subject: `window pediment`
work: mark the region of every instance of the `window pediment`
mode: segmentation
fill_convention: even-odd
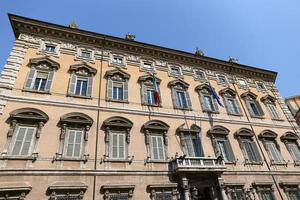
[[[49,119],[48,115],[42,111],[38,109],[32,108],[20,108],[22,109],[18,109],[10,113],[10,119],[22,120],[26,119],[31,120],[44,122],[44,123],[48,121]]]
[[[267,103],[275,103],[276,102],[276,98],[270,95],[267,95],[261,98],[261,100],[262,102]]]
[[[131,129],[133,125],[133,123],[129,120],[125,118],[121,117],[112,117],[108,119],[107,119],[103,122],[103,126],[105,127],[120,128],[127,128]]]
[[[1,197],[6,197],[8,199],[25,199],[26,195],[32,190],[32,186],[24,182],[4,182],[0,184],[0,193]]]
[[[257,97],[258,96],[254,93],[250,91],[249,91],[247,92],[246,92],[242,94],[241,95],[242,98],[247,98],[256,99]]]
[[[197,133],[201,132],[201,127],[200,127],[195,124],[191,125],[191,126],[190,128],[186,127],[188,128],[184,127],[187,125],[185,123],[181,125],[181,126],[177,128],[176,133],[187,132],[193,133]]]
[[[140,77],[139,76],[138,82],[150,83],[153,84],[153,76],[149,75],[145,75]],[[156,80],[157,83],[161,83],[161,79],[160,79],[156,77],[155,76]]]
[[[87,125],[91,126],[93,123],[93,119],[87,115],[82,113],[76,112],[72,112],[74,113],[70,113],[66,114],[60,118],[60,122],[63,123],[76,124]]]
[[[253,131],[247,128],[240,128],[237,132],[236,130],[235,136],[240,136],[249,137],[253,137],[254,135]]]
[[[86,75],[84,76],[91,75],[95,75],[97,72],[98,71],[94,68],[84,63],[83,64],[79,64],[71,65],[69,69],[69,72],[74,72],[79,75]]]
[[[56,70],[60,68],[60,64],[54,61],[47,57],[42,57],[38,58],[33,58],[29,60],[29,66],[34,67],[36,67],[42,69],[49,70],[49,68],[53,68],[56,69]]]
[[[208,132],[210,134],[217,134],[228,135],[230,131],[228,131],[230,130],[222,126],[216,125],[217,126],[213,126]]]
[[[79,182],[66,182],[62,181],[60,182],[56,182],[49,186],[47,190],[47,195],[50,196],[50,200],[54,200],[58,198],[59,197],[76,197],[79,199],[83,199],[84,194],[88,187],[85,183]]]
[[[195,91],[197,91],[203,93],[210,93],[210,89],[209,85],[205,83],[205,84],[198,85],[195,89]]]
[[[219,91],[220,96],[221,95],[230,96],[231,97],[235,97],[237,93],[235,93],[237,92],[230,88],[225,88]]]
[[[261,138],[268,139],[273,139],[274,140],[277,136],[278,135],[274,132],[270,130],[264,130],[263,132],[259,134],[260,139]]]
[[[130,78],[130,75],[127,73],[119,69],[115,69],[113,70],[107,71],[104,76],[106,78],[111,77],[111,79],[118,81],[123,81]]]
[[[147,122],[143,125],[142,129],[145,130],[155,130],[164,131],[168,131],[169,127],[170,126],[165,123],[161,121],[157,120],[152,120]]]
[[[172,87],[178,89],[187,89],[189,86],[190,85],[182,80],[178,79],[179,80],[174,80],[169,82],[168,85],[168,87]]]
[[[285,134],[281,136],[281,140],[294,140],[295,141],[299,139],[299,138],[296,134],[291,132],[289,132],[285,133]]]

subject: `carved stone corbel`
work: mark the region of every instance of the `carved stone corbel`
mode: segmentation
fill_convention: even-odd
[[[109,143],[110,137],[109,136],[110,128],[108,127],[106,127],[105,132],[105,143]]]
[[[84,140],[87,141],[88,139],[88,131],[90,130],[90,126],[88,125],[86,125],[84,131]]]
[[[63,140],[65,139],[67,124],[65,123],[63,123],[61,129],[60,139]]]
[[[12,137],[17,124],[18,123],[17,120],[13,119],[15,120],[11,120],[10,127],[8,132],[7,137]]]
[[[50,195],[50,199],[48,200],[56,200],[56,192],[54,190]]]
[[[149,130],[144,131],[146,132],[145,135],[145,141],[146,145],[149,145],[150,143],[150,135]]]
[[[41,133],[41,130],[44,125],[44,122],[40,122],[39,121],[38,126],[36,134],[36,138],[39,138]]]
[[[167,147],[168,144],[167,131],[164,131],[163,133],[164,143]]]
[[[131,198],[133,197],[133,190],[131,188],[128,193],[128,197]]]
[[[128,145],[130,142],[130,136],[129,132],[130,134],[130,129],[126,129],[126,141]]]
[[[78,194],[78,199],[81,199],[79,200],[83,199],[84,195],[84,191],[80,191],[79,196]]]

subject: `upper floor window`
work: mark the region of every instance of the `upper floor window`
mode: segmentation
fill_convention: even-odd
[[[267,88],[266,87],[263,82],[256,82],[257,90],[260,91],[266,91]]]
[[[160,89],[159,85],[161,81],[161,80],[154,75],[150,76],[151,75],[144,75],[146,76],[141,76],[139,79],[140,85],[141,83],[141,90],[142,104],[144,105],[157,106],[161,105],[161,100]]]
[[[263,131],[259,136],[261,139],[264,145],[264,146],[268,153],[272,164],[285,164],[285,162],[279,150],[279,145],[276,140],[277,134],[272,131],[266,130],[268,131]]]
[[[201,139],[199,135],[201,130],[201,128],[195,125],[192,125],[191,128],[187,129],[182,127],[182,126],[177,129],[177,134],[179,134],[181,144],[183,148],[184,152],[184,154],[188,156],[189,157],[202,157],[204,156]]]
[[[55,42],[49,41],[42,41],[41,44],[39,51],[43,54],[49,55],[53,56],[58,55],[60,46],[61,45]]]
[[[91,62],[94,60],[94,51],[90,49],[84,48],[77,48],[77,52],[75,60],[81,60]]]
[[[109,101],[128,102],[128,83],[130,76],[130,75],[121,70],[116,70],[107,71],[105,75],[105,77],[107,80],[107,91],[106,100]]]
[[[295,164],[298,165],[300,164],[300,150],[298,142],[299,137],[294,133],[290,132],[288,132],[281,136],[281,139],[285,144],[294,161]]]
[[[30,159],[36,159],[37,155],[37,152],[35,152],[38,140],[40,136],[41,130],[44,125],[49,119],[47,115],[43,112],[37,109],[29,108],[19,109],[14,111],[10,113],[10,117],[9,120],[11,125],[7,135],[8,140],[7,145],[2,153],[3,156],[16,157],[24,157]]]
[[[29,66],[31,67],[29,72],[24,86],[24,90],[27,91],[46,92],[50,92],[50,89],[53,81],[54,73],[59,67],[59,64],[54,61],[53,61],[46,57],[42,58],[38,58],[30,59]]]
[[[177,190],[177,185],[176,183],[174,184],[153,184],[148,186],[149,190],[151,194],[151,200],[178,200],[179,198],[179,193]]]
[[[188,91],[189,84],[181,80],[175,80],[170,82],[169,83],[168,85],[171,89],[172,97],[174,108],[181,109],[191,109],[191,102],[190,97]]]
[[[155,71],[154,62],[155,61],[151,60],[145,59],[147,60],[142,60],[140,64],[140,70],[148,72],[153,72]]]
[[[182,72],[180,67],[178,66],[169,66],[169,73],[172,77],[173,76],[177,77],[182,75]]]
[[[243,152],[245,158],[245,162],[247,163],[254,164],[260,164],[262,163],[262,159],[256,144],[254,140],[253,139],[254,133],[250,130],[246,128],[240,128],[235,134],[239,142],[241,148]]]
[[[218,108],[217,101],[214,97],[211,90],[209,85],[205,84],[203,84],[201,85],[196,87],[195,90],[198,92],[202,109],[203,111],[208,112],[218,112]]]
[[[128,146],[130,142],[130,130],[133,124],[132,122],[125,118],[121,117],[112,117],[104,121],[103,125],[105,128],[105,143],[106,147],[105,156],[105,160],[109,159],[110,160],[114,160],[131,161],[129,160],[128,151]]]
[[[80,56],[84,58],[89,59],[91,58],[91,51],[83,50],[81,50],[81,55]]]
[[[123,57],[117,56],[113,56],[113,63],[121,65],[125,62],[124,61]]]
[[[195,80],[206,80],[206,76],[204,71],[200,70],[194,70],[194,76]]]
[[[133,193],[135,186],[133,185],[103,185],[100,192],[104,194],[104,200],[132,200],[133,194]]]
[[[257,117],[261,118],[264,114],[264,113],[260,105],[256,99],[257,97],[257,95],[251,92],[245,92],[247,93],[243,93],[241,96],[244,100],[246,104],[248,110],[252,118],[253,117]]]
[[[228,138],[229,130],[226,128],[218,125],[213,127],[208,132],[212,140],[212,142],[214,149],[216,157],[221,156],[224,160],[226,162],[235,162],[235,158],[229,141]]]
[[[69,83],[68,95],[70,96],[81,97],[89,97],[89,99],[92,95],[93,80],[93,76],[96,74],[97,70],[85,64],[78,64],[74,65],[71,65],[69,71],[71,75]]]
[[[56,46],[52,44],[45,44],[45,49],[44,50],[51,53],[55,53],[55,50]]]
[[[142,129],[145,135],[146,146],[147,150],[147,156],[152,162],[159,161],[165,161],[167,158],[167,146],[168,144],[167,135],[166,135],[169,128],[169,126],[165,123],[161,121],[156,120],[152,120],[150,121],[149,121],[143,125]]]
[[[267,107],[268,111],[271,116],[272,119],[281,119],[280,114],[279,116],[278,110],[276,106],[276,99],[273,97],[269,95],[267,95],[263,97],[262,96],[261,100],[265,105]]]
[[[242,88],[248,88],[248,84],[247,84],[246,80],[242,79],[237,79],[237,81],[238,85]]]
[[[221,89],[220,93],[222,96],[224,100],[225,106],[228,113],[228,114],[233,115],[242,115],[242,111],[240,107],[239,103],[236,97],[236,92],[233,90],[229,88],[227,88],[222,90]]]
[[[122,68],[125,68],[126,64],[126,57],[124,55],[120,54],[112,54],[114,53],[110,54],[110,58],[109,63],[111,66]]]
[[[227,84],[228,82],[228,81],[225,75],[218,74],[217,77],[218,83],[221,84]]]

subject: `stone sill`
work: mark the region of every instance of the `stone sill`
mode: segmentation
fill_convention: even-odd
[[[22,92],[28,92],[42,94],[46,94],[50,95],[52,94],[48,91],[43,91],[35,90],[31,89],[33,90],[23,89]]]

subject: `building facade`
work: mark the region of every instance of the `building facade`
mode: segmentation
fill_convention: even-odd
[[[300,107],[300,96],[293,96],[288,98],[287,99],[286,97],[285,102],[289,109],[292,115],[295,119],[297,124],[300,125],[300,111],[299,113]]]
[[[0,152],[0,199],[61,200],[95,199],[114,200],[142,200],[146,199],[159,200],[218,200],[259,199],[263,200],[284,199],[300,199],[299,187],[300,173],[299,129],[291,118],[289,112],[274,83],[277,73],[240,64],[233,59],[224,61],[204,56],[199,50],[194,54],[134,41],[134,37],[129,35],[124,39],[81,30],[73,26],[67,27],[14,15],[9,16],[16,39],[0,77],[0,123],[1,127]]]

